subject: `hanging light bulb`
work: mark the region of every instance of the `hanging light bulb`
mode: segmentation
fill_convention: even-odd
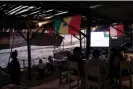
[[[96,31],[98,27],[99,26],[96,26],[91,28],[92,31]]]
[[[45,24],[47,24],[53,21],[51,20],[47,21],[39,22],[38,25],[40,27]]]
[[[39,27],[42,26],[42,22],[40,22],[38,23]]]

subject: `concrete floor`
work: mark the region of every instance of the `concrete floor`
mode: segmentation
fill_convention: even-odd
[[[69,85],[67,84],[65,84],[59,85],[59,79],[54,79],[56,80],[53,80],[43,83],[43,80],[38,80],[36,82],[38,81],[38,84],[40,81],[41,84],[36,86],[32,86],[28,89],[69,89]],[[126,87],[122,89],[128,89],[128,81],[125,82],[123,82],[123,85]],[[72,84],[70,84],[74,87],[71,89],[77,89],[77,87],[75,86],[77,82],[72,82]],[[110,88],[112,87],[108,88],[109,89],[116,89],[114,88]]]
[[[47,76],[45,76],[45,78],[41,80],[38,80],[36,75],[34,75],[32,76],[33,80],[32,81],[28,81],[26,76],[22,76],[25,78],[22,78],[23,80],[21,83],[22,86],[29,87],[29,89],[69,89],[69,85],[67,84],[65,84],[59,85],[59,76],[55,75]],[[129,85],[128,81],[124,81],[126,82],[123,82],[123,84],[126,88],[123,89],[129,89],[127,88]],[[73,82],[72,85],[72,86],[76,85],[77,82]],[[76,87],[72,89],[78,89]],[[107,89],[111,89],[113,88],[109,88]]]

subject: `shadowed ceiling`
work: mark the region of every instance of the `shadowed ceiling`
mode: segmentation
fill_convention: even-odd
[[[27,21],[30,28],[36,28],[36,24],[40,21],[53,20],[57,18],[55,17],[61,16],[61,17],[74,15],[78,14],[82,14],[82,21],[81,28],[83,28],[84,27],[86,23],[86,19],[84,15],[88,16],[87,15],[92,17],[93,21],[93,23],[100,24],[109,24],[115,22],[132,23],[133,19],[133,2],[117,1],[119,2],[113,1],[107,2],[103,1],[99,2],[93,1],[71,1],[58,2],[42,1],[26,1],[21,2],[13,1],[11,2],[0,2],[0,13],[1,17],[0,28],[10,28],[23,29],[27,28]]]

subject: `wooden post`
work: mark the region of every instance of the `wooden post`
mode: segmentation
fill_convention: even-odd
[[[86,45],[86,37],[84,37],[84,49]],[[86,30],[84,28],[84,33],[86,33]]]
[[[131,38],[130,36],[131,42],[131,48],[133,48],[133,40],[132,36],[133,38],[132,29],[129,25],[131,32],[130,30],[131,34]]]
[[[21,60],[23,61],[23,68],[25,71],[25,60]]]
[[[86,31],[86,36],[87,34],[86,41],[86,51],[87,61],[89,59],[90,51],[90,46],[91,34],[91,22],[92,20],[90,19],[92,18],[87,15],[87,25],[88,29]]]
[[[72,34],[71,36],[71,46],[72,44]]]
[[[64,42],[65,36],[64,34],[63,45],[63,56],[65,56],[64,51],[64,47],[65,43]]]
[[[27,44],[28,56],[28,76],[30,81],[32,81],[31,70],[31,49],[30,42],[31,44],[30,39],[30,29],[28,29],[27,34]]]
[[[57,37],[57,34],[55,34],[56,37],[54,38],[55,40],[54,41],[54,46],[53,55],[54,57],[55,48],[56,50],[56,44],[55,46]]]
[[[112,43],[112,39],[110,29],[109,30],[109,42],[108,55],[108,60],[110,57],[110,50],[112,47],[111,48]]]
[[[91,33],[91,24],[92,20],[90,15],[89,17],[89,15],[85,13],[85,15],[87,19],[87,23],[86,36],[87,34],[86,39],[86,60],[88,60],[90,55],[90,47]],[[87,89],[87,79],[86,81],[87,77],[85,77],[84,80],[85,89]],[[85,72],[87,69],[87,67],[85,67]]]
[[[80,47],[82,50],[82,39],[81,34],[79,34],[80,40],[79,39],[80,43]]]
[[[33,66],[34,64],[34,59],[33,61]]]

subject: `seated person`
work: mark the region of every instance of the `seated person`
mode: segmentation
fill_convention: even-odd
[[[120,49],[118,50],[112,51],[112,55],[111,53],[109,62],[110,68],[109,66],[110,70],[110,79],[113,84],[114,82],[113,78],[119,78],[120,76],[120,62],[122,61],[126,61],[126,60],[121,53]],[[123,70],[121,73],[122,76],[126,76],[129,75],[128,70]]]
[[[38,66],[39,78],[43,78],[44,77],[45,65],[42,61],[40,58]]]
[[[91,65],[94,66],[99,66],[100,68],[100,72],[102,80],[103,81],[107,79],[107,73],[106,75],[107,71],[107,70],[105,61],[99,58],[100,56],[100,51],[96,49],[97,50],[94,50],[92,54],[93,56],[93,58],[89,60],[89,62],[88,66],[92,67],[91,66]],[[89,75],[88,74],[88,78],[90,81],[94,81],[98,82],[98,77],[97,76]]]
[[[105,67],[106,69],[105,62],[99,58],[100,54],[100,51],[96,49],[96,50],[93,51],[93,57],[89,62],[89,64],[93,65],[97,65],[100,66],[101,72],[104,72]]]
[[[73,51],[73,55],[69,56],[68,60],[73,62],[77,62],[78,64],[79,73],[80,77],[84,76],[85,72],[84,74],[84,62],[81,57],[81,48],[79,47],[75,47]],[[75,75],[78,75],[77,69],[76,71],[75,69],[73,74]]]
[[[47,63],[47,70],[53,73],[54,69],[54,63],[53,58],[54,57],[50,56],[48,58],[49,63]]]

